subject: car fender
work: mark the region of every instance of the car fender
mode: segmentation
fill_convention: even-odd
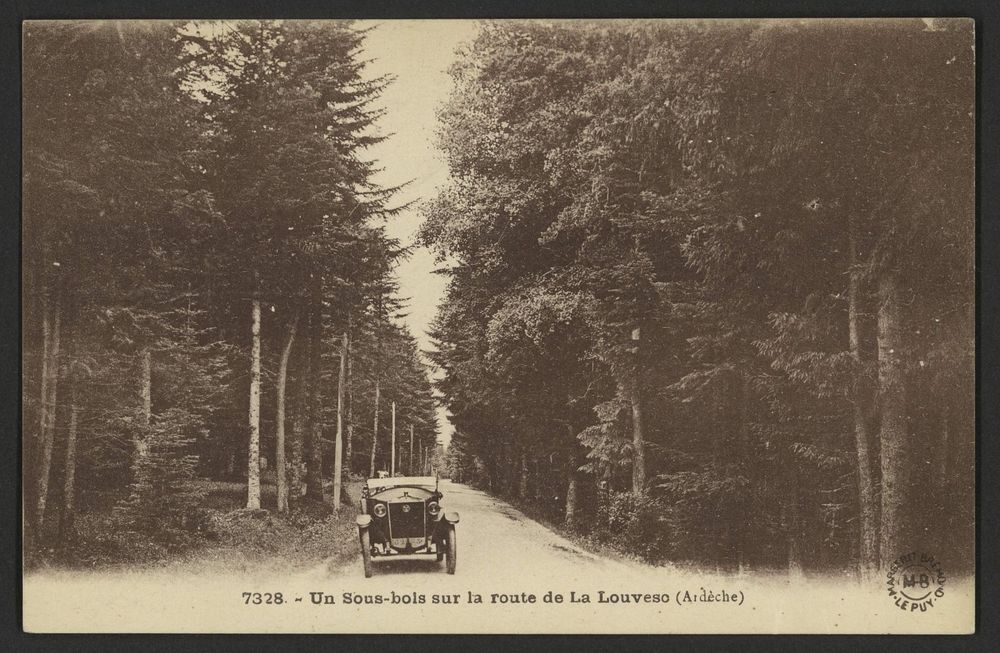
[[[447,523],[452,524],[457,524],[459,521],[459,513],[455,511],[444,512],[444,516],[443,518]]]
[[[366,529],[371,526],[372,522],[372,516],[368,514],[360,514],[356,516],[356,522],[360,530],[361,529]]]

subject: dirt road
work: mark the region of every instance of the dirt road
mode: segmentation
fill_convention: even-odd
[[[595,556],[529,518],[515,508],[478,490],[441,480],[440,488],[444,495],[443,505],[447,511],[457,511],[462,519],[457,527],[458,563],[456,575],[449,579],[444,571],[444,563],[438,563],[433,556],[408,558],[396,560],[374,558],[375,575],[364,582],[365,588],[373,591],[403,587],[426,591],[433,587],[464,587],[474,584],[488,585],[513,581],[519,583],[525,579],[526,570],[533,581],[565,585],[579,580],[604,578],[607,582],[622,583],[649,573],[650,568],[645,565],[624,563]],[[362,577],[361,557],[345,566],[318,568],[312,572],[311,578],[318,581],[325,573],[334,576]]]
[[[327,562],[297,574],[191,574],[154,570],[127,572],[46,572],[24,578],[24,623],[27,630],[67,632],[155,632],[552,633],[577,632],[605,633],[848,632],[961,632],[971,630],[972,581],[949,581],[948,593],[932,612],[912,615],[897,608],[881,586],[861,587],[847,578],[796,578],[756,575],[737,577],[689,572],[592,555],[524,515],[507,503],[462,485],[442,482],[446,509],[459,511],[457,574],[449,576],[435,559],[376,560],[374,578],[364,579],[360,557],[346,565]]]

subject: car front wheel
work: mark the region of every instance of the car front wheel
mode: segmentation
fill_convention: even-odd
[[[372,577],[373,573],[372,566],[371,551],[370,534],[368,528],[362,528],[359,533],[362,552],[364,575],[367,578]]]
[[[454,574],[456,569],[457,555],[456,529],[453,524],[449,524],[447,531],[446,565],[447,573],[450,574]]]

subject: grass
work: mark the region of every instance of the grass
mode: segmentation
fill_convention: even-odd
[[[165,545],[118,530],[112,511],[113,502],[77,516],[77,540],[71,550],[49,550],[40,555],[33,566],[103,569],[124,568],[157,568],[191,572],[236,573],[287,572],[307,569],[326,561],[333,565],[344,564],[359,553],[355,520],[361,481],[348,481],[344,486],[345,501],[337,512],[331,503],[332,483],[325,488],[326,501],[298,500],[288,514],[277,513],[275,487],[269,483],[262,484],[262,510],[246,510],[246,484],[236,482],[199,480],[192,485],[204,496],[199,506],[204,516],[179,545]]]
[[[212,531],[218,535],[218,540],[201,548],[181,562],[185,567],[199,566],[207,561],[213,570],[226,569],[236,572],[251,571],[293,571],[307,568],[328,560],[333,565],[341,564],[358,554],[357,529],[354,518],[358,510],[352,505],[342,503],[340,511],[335,511],[330,501],[332,484],[325,488],[327,500],[323,503],[302,499],[286,516],[269,509],[275,506],[274,486],[262,485],[262,506],[266,509],[259,511],[249,511],[242,507],[246,494],[245,485],[238,483],[213,483],[206,494],[206,505],[217,506],[211,514]],[[360,483],[346,484],[346,494],[353,499],[360,496]]]

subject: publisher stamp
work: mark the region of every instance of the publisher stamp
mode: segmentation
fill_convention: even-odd
[[[933,607],[945,594],[946,577],[939,562],[934,556],[919,552],[911,552],[897,558],[888,569],[886,581],[889,596],[901,610],[912,612],[924,612]]]

